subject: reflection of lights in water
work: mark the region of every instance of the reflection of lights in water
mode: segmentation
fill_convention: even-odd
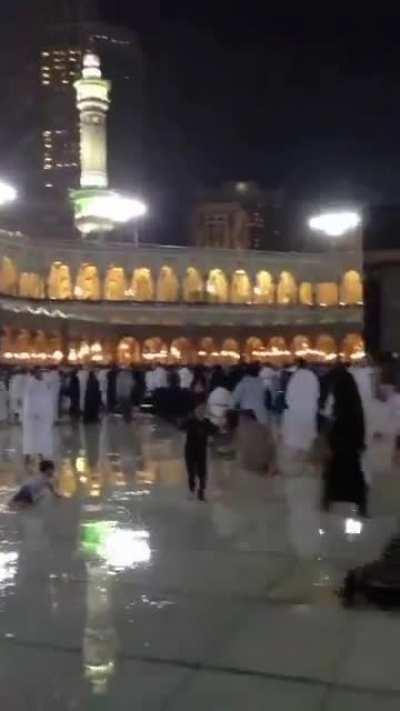
[[[102,694],[106,693],[109,682],[115,671],[116,643],[116,636],[112,620],[110,579],[105,566],[100,562],[94,563],[90,561],[87,565],[88,579],[86,597],[86,607],[87,615],[83,643],[83,658],[85,677],[91,682],[94,694]]]
[[[149,532],[142,530],[135,530],[124,528],[120,528],[113,522],[101,521],[99,522],[87,523],[82,525],[81,542],[81,549],[85,554],[102,558],[111,567],[120,570],[133,567],[138,564],[150,562],[151,556],[151,550],[149,544]]]
[[[70,460],[64,459],[61,465],[61,470],[58,478],[57,487],[59,494],[66,498],[72,498],[76,492],[77,486],[75,475]]]
[[[83,474],[86,472],[87,465],[87,461],[85,457],[83,456],[78,456],[76,459],[75,466],[78,473]]]
[[[17,568],[18,554],[15,552],[8,552],[0,551],[0,591],[6,589],[8,585],[10,585],[16,576]]]
[[[151,552],[148,541],[150,534],[146,531],[134,531],[127,529],[114,529],[106,538],[102,553],[103,556],[110,566],[119,569],[131,568],[136,564],[149,562],[151,556]]]
[[[361,534],[363,529],[363,525],[361,521],[355,519],[349,518],[345,520],[345,531],[347,535],[359,535]]]

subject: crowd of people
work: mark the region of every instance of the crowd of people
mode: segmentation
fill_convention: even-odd
[[[193,490],[197,470],[200,483],[200,497],[204,498],[206,481],[207,441],[210,434],[223,436],[235,432],[235,447],[243,467],[275,474],[280,471],[279,453],[282,449],[298,462],[310,461],[319,447],[319,461],[324,463],[322,505],[326,510],[336,501],[350,501],[358,507],[360,515],[368,515],[368,477],[366,452],[377,432],[387,430],[395,441],[400,433],[400,397],[394,388],[384,391],[385,398],[379,397],[376,369],[365,363],[350,368],[344,364],[311,366],[300,359],[296,365],[283,367],[253,363],[225,367],[183,366],[179,368],[156,364],[146,369],[113,366],[106,368],[83,367],[19,369],[2,370],[0,381],[0,422],[20,422],[22,426],[23,454],[27,457],[38,455],[47,461],[53,458],[53,426],[61,419],[82,420],[84,424],[97,424],[103,415],[118,413],[129,424],[136,408],[147,408],[187,430],[187,442],[185,452],[190,489]],[[385,422],[378,422],[381,402],[385,399]]]

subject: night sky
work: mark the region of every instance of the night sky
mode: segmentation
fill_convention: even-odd
[[[398,201],[400,193],[400,68],[399,16],[373,17],[353,12],[340,18],[325,11],[319,15],[271,13],[270,3],[242,2],[173,2],[140,4],[114,0],[111,10],[109,1],[102,2],[102,10],[107,19],[128,24],[140,33],[151,79],[151,107],[157,115],[152,117],[154,146],[151,152],[155,170],[167,181],[173,177],[184,185],[217,183],[226,179],[255,179],[268,186],[281,187],[293,194],[310,197],[351,194],[358,198],[387,202]]]
[[[99,19],[128,26],[138,33],[144,58],[142,161],[136,172],[164,222],[184,222],[182,205],[187,205],[199,188],[216,185],[226,180],[255,180],[268,188],[280,188],[288,200],[305,200],[317,203],[342,200],[364,204],[400,204],[400,14],[374,16],[350,10],[342,17],[326,9],[318,14],[302,9],[301,14],[269,10],[269,2],[212,0],[190,3],[178,0],[134,2],[125,0],[18,0],[3,9],[3,47],[8,31],[7,21],[24,28],[26,38],[34,27],[38,5],[47,2],[56,14],[62,3],[97,4]],[[0,129],[0,147],[4,165],[17,164],[18,155],[23,156],[30,139],[30,106],[23,107],[24,86],[19,87],[20,108],[12,115],[15,80],[8,72],[8,61],[0,65],[5,111]],[[26,64],[24,33],[20,34],[14,60]],[[110,146],[116,157],[128,155],[121,136],[121,145]],[[119,111],[115,101],[112,111]]]

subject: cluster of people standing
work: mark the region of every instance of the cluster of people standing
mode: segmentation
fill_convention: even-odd
[[[362,464],[368,441],[369,404],[373,398],[372,369],[365,367],[349,368],[342,364],[312,368],[300,360],[295,366],[278,368],[271,365],[248,364],[226,367],[167,367],[157,363],[146,369],[126,367],[95,368],[87,367],[4,371],[0,383],[0,420],[19,421],[23,424],[23,450],[25,455],[38,454],[47,459],[52,459],[52,428],[59,418],[68,414],[72,420],[82,419],[87,424],[99,422],[102,412],[111,413],[119,411],[127,423],[131,420],[134,407],[148,403],[159,414],[182,423],[201,404],[207,406],[200,418],[205,419],[219,432],[226,432],[238,427],[237,445],[244,467],[277,471],[277,451],[281,446],[292,452],[309,455],[319,437],[324,437],[329,452],[324,465],[322,502],[326,510],[334,500],[354,502],[363,516],[367,514],[367,485]]]

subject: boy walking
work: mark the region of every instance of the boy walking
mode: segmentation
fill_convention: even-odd
[[[207,449],[209,436],[218,432],[218,428],[209,421],[205,416],[205,404],[199,404],[183,426],[186,431],[185,454],[185,459],[188,477],[188,483],[191,494],[195,494],[197,489],[197,497],[199,501],[205,502],[205,492],[207,484]]]

